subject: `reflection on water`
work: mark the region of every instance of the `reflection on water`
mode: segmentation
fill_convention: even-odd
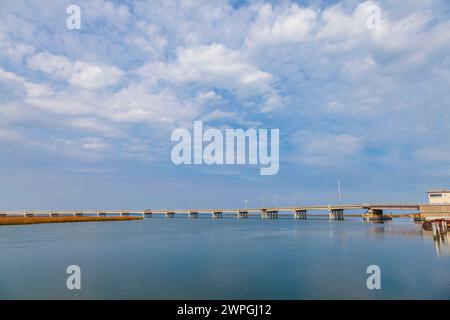
[[[450,246],[448,237],[447,233],[443,234],[442,234],[437,237],[433,237],[436,251],[437,254],[440,255],[450,256]]]
[[[449,244],[447,236],[434,240],[432,234],[410,220],[398,219],[381,224],[365,223],[360,219],[347,219],[343,221],[329,221],[325,218],[311,217],[307,220],[212,219],[199,217],[199,219],[150,219],[127,222],[78,223],[1,227],[0,232],[0,299],[21,298],[106,299],[331,299],[450,299],[450,271]],[[73,264],[80,266],[82,273],[82,290],[75,292],[66,290],[66,267]],[[374,264],[380,266],[382,273],[382,290],[368,290],[366,268]]]
[[[433,239],[433,243],[435,248],[436,255],[441,256],[450,256],[450,245],[449,240],[448,233],[442,233],[436,236],[434,236],[432,231],[427,231],[422,228],[422,222],[413,222],[419,228],[405,229],[399,229],[391,228],[387,229],[383,226],[377,226],[372,228],[368,230],[368,233],[376,233],[380,234],[388,232],[392,234],[396,234],[402,236],[408,237],[409,236],[414,237],[418,237],[429,238]],[[392,223],[392,221],[365,221],[365,223],[383,224],[388,223]]]

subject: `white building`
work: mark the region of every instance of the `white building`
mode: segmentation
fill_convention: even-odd
[[[428,199],[430,204],[450,204],[450,190],[434,190],[428,192]]]

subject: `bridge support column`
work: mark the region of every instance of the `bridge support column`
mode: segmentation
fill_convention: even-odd
[[[261,218],[263,219],[267,219],[268,217],[267,213],[267,209],[261,209]]]
[[[188,214],[189,218],[194,218],[194,219],[198,218],[198,212],[196,211],[189,211]]]
[[[82,217],[83,215],[83,213],[79,212],[75,212],[74,216],[75,215],[77,217]]]
[[[269,216],[269,219],[278,219],[278,211],[274,210],[271,210],[267,212]]]
[[[106,212],[97,212],[97,216],[100,217],[106,217],[107,213],[106,215]]]
[[[240,219],[247,219],[248,217],[248,211],[238,211],[237,216]]]
[[[214,219],[218,219],[222,218],[222,212],[220,211],[212,211],[213,220]]]
[[[330,220],[344,220],[344,216],[343,214],[344,210],[342,209],[329,209],[329,216]]]
[[[294,210],[294,218],[300,220],[305,220],[306,218],[306,216],[307,210],[300,209],[302,210]]]
[[[170,211],[166,211],[165,214],[166,218],[174,218],[175,214],[175,212]]]
[[[59,215],[59,213],[53,212],[51,212],[50,215],[50,217],[58,217]]]
[[[122,217],[127,217],[131,214],[128,212],[121,212],[120,215]]]
[[[442,220],[431,221],[431,225],[433,234],[434,239],[438,239],[442,236],[446,234],[448,230],[448,226],[446,221],[442,219]]]
[[[261,218],[264,219],[277,219],[278,217],[278,211],[274,210],[261,209]]]
[[[147,218],[151,218],[152,216],[152,211],[150,210],[145,210],[144,213],[144,217]]]

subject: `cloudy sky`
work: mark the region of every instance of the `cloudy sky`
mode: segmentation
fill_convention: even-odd
[[[212,1],[208,0],[152,1],[135,0],[43,1],[0,0],[0,209],[120,209],[242,206],[246,198],[252,206],[272,205],[276,193],[278,205],[337,202],[337,179],[341,181],[343,202],[425,201],[425,191],[430,188],[450,188],[450,2],[445,0],[327,1]],[[172,131],[177,128],[191,128],[195,120],[203,120],[206,126],[221,128],[280,128],[280,170],[276,176],[261,176],[255,166],[175,166],[170,159]],[[71,30],[66,27],[67,7],[72,4],[81,7],[81,30]],[[381,28],[367,28],[373,4],[380,8]]]

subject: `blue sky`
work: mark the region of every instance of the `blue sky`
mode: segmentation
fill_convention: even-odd
[[[242,206],[246,198],[252,206],[271,205],[276,193],[279,205],[337,202],[337,179],[341,180],[344,202],[424,201],[427,188],[450,188],[450,5],[448,1],[429,0],[393,1],[209,1],[197,0],[175,1],[17,1],[2,3],[0,11],[0,208],[7,209],[90,209],[212,207]],[[203,120],[207,126],[222,128],[280,128],[280,170],[276,176],[261,176],[255,166],[174,166],[170,160],[171,132],[177,128],[191,128],[195,120]],[[81,30],[66,29],[66,7],[76,3],[81,9]],[[373,5],[379,6],[382,21],[380,30],[367,28],[368,8]]]

